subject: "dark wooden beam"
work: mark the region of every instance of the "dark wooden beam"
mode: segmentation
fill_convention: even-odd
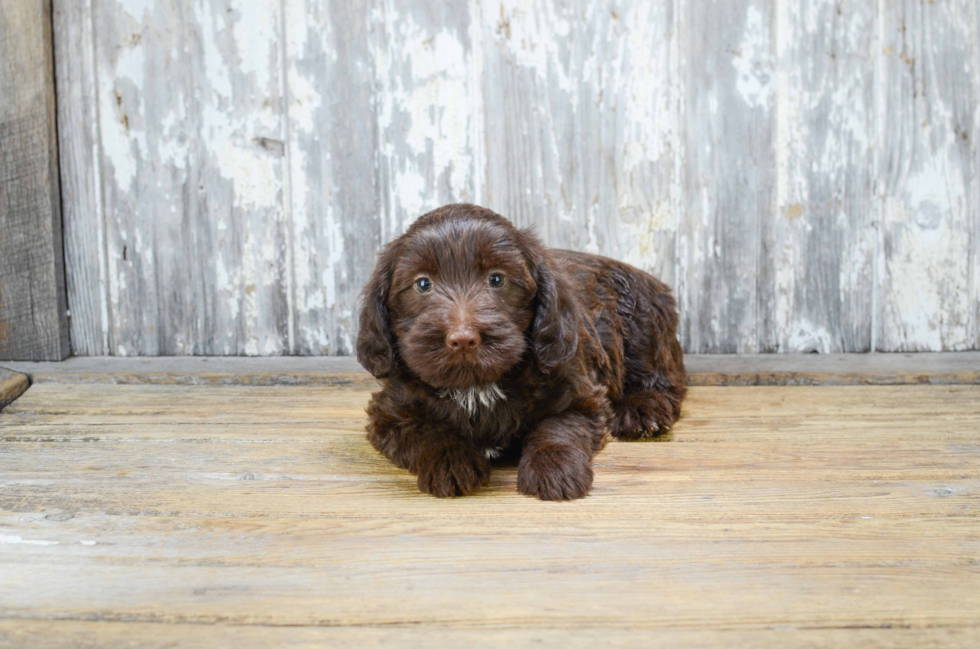
[[[61,360],[70,353],[63,253],[58,162],[50,0],[19,0],[0,3],[0,359],[31,360]]]

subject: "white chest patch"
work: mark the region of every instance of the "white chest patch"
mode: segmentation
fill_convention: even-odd
[[[497,402],[506,400],[506,396],[496,384],[491,384],[487,386],[473,386],[467,389],[443,390],[442,396],[451,399],[471,417],[475,414],[480,405],[491,410]]]

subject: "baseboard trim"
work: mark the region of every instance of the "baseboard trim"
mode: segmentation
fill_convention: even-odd
[[[342,385],[372,387],[378,383],[351,357],[74,357],[61,362],[1,362],[9,371],[27,375],[36,383],[175,384],[200,385]],[[951,384],[980,384],[980,351],[935,353],[795,355],[687,355],[688,384],[694,386],[852,385]]]

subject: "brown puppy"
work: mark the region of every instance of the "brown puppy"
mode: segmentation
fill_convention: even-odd
[[[515,229],[509,221],[489,210],[471,205],[458,204],[442,207],[419,218],[406,232],[384,249],[364,294],[356,357],[383,385],[367,407],[369,441],[395,464],[418,475],[419,490],[441,497],[465,495],[489,479],[491,458],[506,450],[520,451],[518,490],[549,501],[585,497],[593,482],[592,458],[603,446],[607,433],[626,440],[652,436],[669,428],[677,420],[686,390],[682,351],[676,337],[678,318],[668,287],[650,275],[622,263],[589,254],[546,249],[531,232]]]

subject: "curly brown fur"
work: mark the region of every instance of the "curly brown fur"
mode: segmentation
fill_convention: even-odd
[[[593,483],[592,458],[602,447],[608,434],[625,439],[648,437],[669,429],[679,416],[686,375],[678,339],[676,306],[667,286],[651,276],[625,264],[588,254],[546,249],[531,232],[515,229],[508,220],[485,208],[461,204],[444,206],[419,218],[406,233],[384,248],[365,292],[357,345],[358,359],[383,385],[368,404],[368,437],[373,446],[397,465],[417,475],[419,490],[441,497],[465,495],[489,481],[491,457],[506,451],[519,451],[518,490],[548,501],[585,497]]]

